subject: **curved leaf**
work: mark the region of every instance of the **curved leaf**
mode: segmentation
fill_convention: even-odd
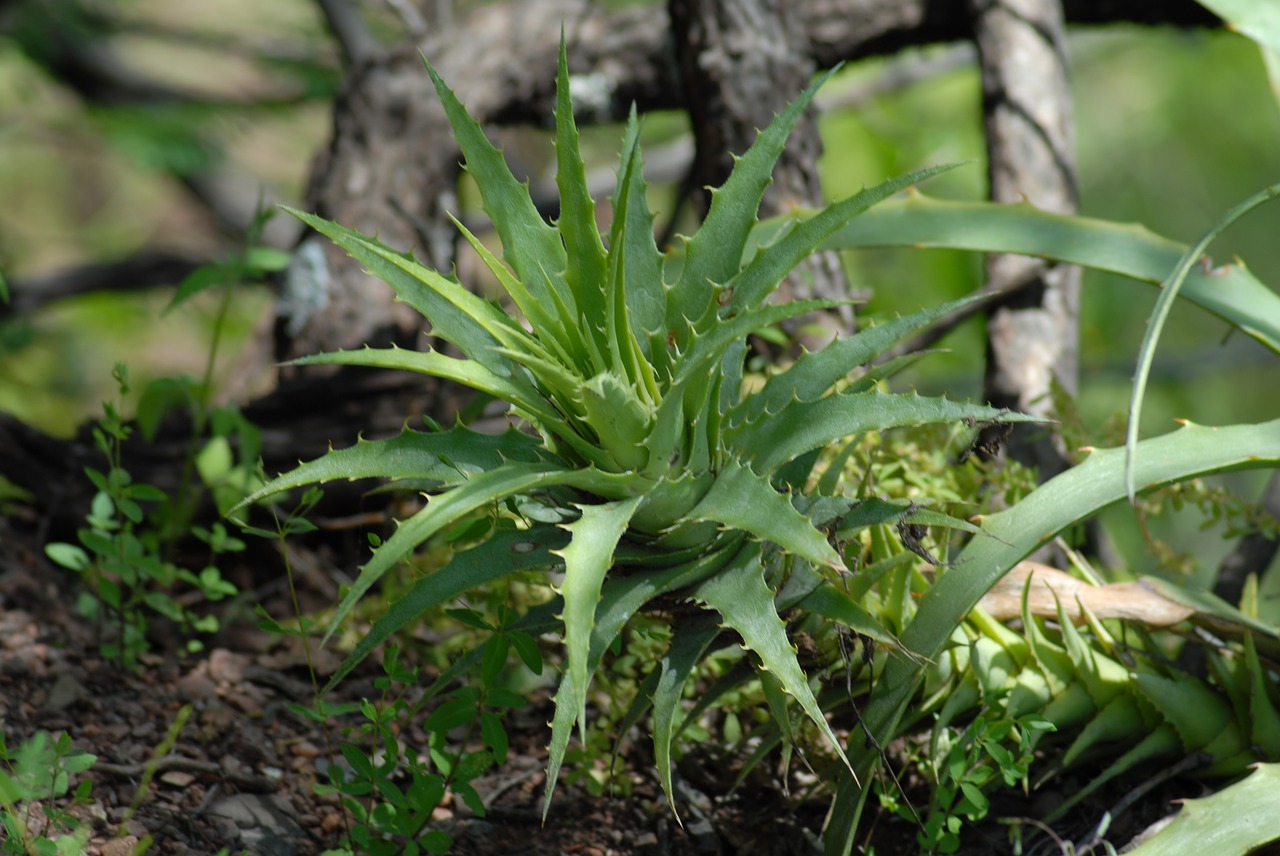
[[[1244,779],[1208,797],[1183,800],[1181,811],[1171,822],[1136,848],[1127,852],[1132,856],[1181,856],[1188,853],[1211,853],[1217,856],[1243,856],[1270,842],[1280,840],[1280,764],[1260,764]]]
[[[1232,208],[1199,240],[1186,250],[1162,285],[1162,289],[1150,316],[1139,351],[1138,362],[1131,393],[1126,434],[1126,486],[1131,504],[1135,498],[1133,475],[1135,448],[1139,435],[1142,404],[1157,343],[1173,303],[1186,282],[1192,268],[1202,257],[1208,246],[1232,224],[1250,210],[1280,195],[1280,184],[1264,189]]]
[[[277,493],[296,488],[341,479],[349,480],[392,477],[439,481],[444,486],[460,483],[475,474],[496,468],[508,461],[533,462],[540,460],[541,441],[512,428],[500,435],[487,435],[462,426],[457,426],[446,431],[428,433],[406,428],[397,437],[371,441],[360,439],[354,446],[330,452],[277,477],[242,500],[235,508],[240,508]]]
[[[1036,256],[1106,271],[1154,284],[1163,282],[1188,247],[1158,235],[1137,224],[1123,224],[1092,218],[1050,214],[1025,203],[958,202],[930,199],[916,194],[904,200],[883,203],[850,223],[822,245],[824,249],[852,249],[886,246],[943,248]],[[1264,285],[1239,262],[1215,268],[1194,269],[1188,277],[1181,295],[1240,329],[1274,351],[1280,354],[1280,296]],[[786,217],[760,223],[758,240],[767,240],[770,234],[785,225]]]
[[[892,428],[966,420],[1013,422],[1042,421],[1035,417],[994,408],[911,394],[888,394],[872,391],[855,394],[835,394],[812,401],[796,401],[778,412],[765,413],[755,420],[728,430],[726,440],[729,446],[749,461],[756,472],[771,473],[780,466],[802,454],[843,437]]]
[[[626,490],[630,482],[595,470],[565,470],[562,465],[549,463],[507,463],[493,470],[479,474],[442,494],[432,497],[427,506],[403,522],[392,536],[376,550],[338,606],[324,637],[325,642],[336,631],[359,598],[386,573],[407,557],[426,540],[472,511],[494,502],[535,490],[558,486],[566,486],[607,494]]]
[[[921,598],[917,614],[901,636],[902,644],[924,659],[934,660],[963,618],[996,581],[1041,544],[1059,532],[1125,496],[1124,449],[1097,450],[1081,464],[1047,482],[1010,509],[986,518],[983,529],[995,537],[977,537],[961,552],[952,569],[942,574]],[[1169,434],[1139,443],[1140,455],[1134,476],[1141,490],[1210,473],[1280,465],[1280,420],[1265,423],[1217,428],[1189,425]],[[868,731],[883,745],[895,731],[924,671],[916,662],[901,658],[890,660],[862,717]],[[827,854],[849,854],[866,793],[852,777],[844,777],[839,786],[825,843]],[[856,738],[849,744],[857,772],[868,781],[881,757]]]
[[[479,586],[517,571],[552,565],[557,561],[552,552],[567,543],[568,536],[556,527],[539,526],[528,530],[501,530],[479,545],[453,555],[447,564],[417,581],[405,595],[392,602],[356,647],[343,661],[321,693],[328,693],[360,662],[393,634],[434,607]]]

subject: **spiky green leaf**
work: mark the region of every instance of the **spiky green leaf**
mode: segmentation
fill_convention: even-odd
[[[596,613],[587,661],[588,681],[595,670],[601,657],[636,611],[655,597],[692,586],[719,571],[733,555],[733,550],[719,550],[658,571],[638,572],[609,580],[605,583]],[[548,749],[548,764],[542,812],[543,818],[547,816],[573,727],[580,714],[575,701],[581,691],[575,686],[572,673],[566,671],[556,695],[556,710],[553,718],[551,739]]]
[[[731,448],[749,460],[757,472],[770,473],[797,456],[843,437],[891,428],[940,423],[957,423],[963,420],[1023,422],[1041,421],[1035,417],[984,406],[910,394],[885,394],[874,391],[854,394],[835,394],[813,401],[797,401],[777,412],[766,412],[753,421],[727,431],[727,441]]]
[[[733,293],[721,315],[726,317],[760,305],[778,286],[792,270],[834,232],[875,205],[902,190],[935,175],[955,168],[956,163],[926,168],[889,180],[822,209],[819,213],[798,223],[778,240],[760,249],[750,263],[729,280],[728,287]]]
[[[539,424],[552,423],[559,420],[541,396],[534,394],[528,384],[519,384],[492,372],[476,361],[459,359],[433,351],[413,351],[394,346],[386,349],[365,348],[358,350],[330,352],[297,358],[292,361],[292,365],[312,365],[335,364],[408,371],[450,380],[509,403],[540,420]]]
[[[558,62],[555,148],[557,160],[556,180],[560,197],[560,214],[556,225],[566,250],[565,278],[581,316],[593,322],[604,317],[606,254],[596,223],[594,202],[589,194],[570,93],[570,80],[566,48],[562,33]]]
[[[427,68],[466,161],[467,168],[479,187],[484,209],[489,214],[502,243],[504,257],[536,299],[551,300],[546,288],[555,289],[559,300],[571,309],[577,309],[574,297],[563,277],[567,267],[567,254],[559,232],[543,220],[532,200],[527,187],[513,176],[502,155],[489,141],[481,128],[427,61]]]
[[[477,546],[453,555],[443,567],[419,579],[407,593],[392,602],[331,677],[322,693],[328,693],[356,666],[390,637],[433,608],[476,587],[521,570],[549,566],[557,561],[552,551],[562,548],[569,538],[563,531],[551,526],[537,526],[526,530],[501,530]]]
[[[844,570],[843,561],[824,535],[811,524],[808,518],[794,507],[789,499],[776,491],[767,478],[759,475],[746,466],[730,460],[723,465],[714,483],[700,502],[688,515],[689,520],[715,522],[727,528],[742,530],[761,540],[776,543],[791,553],[830,568]]]
[[[464,354],[499,375],[508,376],[513,372],[510,363],[495,352],[495,348],[528,338],[527,334],[495,306],[470,292],[459,284],[424,266],[410,254],[398,252],[365,235],[314,215],[286,207],[284,209],[330,239],[359,261],[372,273],[392,287],[399,299],[431,321],[434,335],[457,346]]]
[[[648,206],[642,159],[638,142],[639,126],[634,105],[625,130],[621,159],[614,199],[615,224],[621,216],[621,233],[611,237],[611,254],[621,253],[625,259],[622,280],[625,293],[625,302],[634,334],[643,354],[661,376],[670,376],[664,326],[667,302],[667,290],[662,277],[662,258],[654,238],[654,217]]]
[[[1251,744],[1258,747],[1266,758],[1280,758],[1280,710],[1275,702],[1280,695],[1280,689],[1267,675],[1262,667],[1252,633],[1245,635],[1245,666],[1248,676],[1248,707]]]
[[[759,544],[746,544],[721,573],[699,585],[693,593],[698,600],[720,613],[726,626],[742,635],[745,646],[759,657],[763,668],[773,674],[836,750],[842,761],[848,763],[843,751],[814,696],[787,635],[785,626],[775,609],[772,592],[764,581]]]
[[[482,434],[461,425],[445,431],[429,433],[406,428],[396,437],[376,441],[360,440],[352,447],[331,451],[325,456],[303,464],[267,483],[242,501],[239,508],[280,492],[339,479],[350,480],[385,477],[410,478],[418,480],[435,480],[446,486],[456,484],[476,474],[495,469],[508,461],[536,462],[542,458],[539,440],[513,429],[499,435]]]
[[[721,187],[713,191],[709,211],[697,234],[688,240],[684,265],[669,301],[667,319],[668,330],[674,333],[681,344],[686,340],[684,321],[701,318],[711,306],[715,286],[727,284],[739,270],[744,249],[765,190],[771,180],[773,167],[784,148],[789,134],[816,93],[832,72],[820,76],[799,98],[790,103],[758,137],[745,154],[736,160],[731,174]]]
[[[565,560],[565,574],[561,589],[564,602],[565,644],[575,697],[565,700],[563,687],[557,704],[569,703],[576,709],[582,737],[585,743],[585,710],[588,681],[588,659],[591,632],[595,624],[595,611],[605,576],[614,562],[614,551],[642,497],[638,495],[627,499],[599,505],[578,505],[582,515],[575,521],[562,527],[571,533],[570,544],[555,552]]]
[[[769,377],[761,390],[747,398],[727,415],[729,423],[735,425],[754,420],[767,411],[778,411],[793,400],[807,401],[819,398],[858,367],[882,353],[900,339],[977,300],[978,295],[923,310],[879,324],[833,342],[817,352],[806,352],[794,363],[783,371]]]
[[[458,219],[450,215],[450,219],[515,304],[539,334],[537,340],[548,355],[553,355],[567,366],[576,366],[582,371],[585,367],[581,360],[581,349],[568,350],[572,344],[567,329],[577,329],[576,320],[554,302],[537,299],[523,282],[499,259]],[[521,341],[527,348],[532,344],[527,338]]]
[[[509,497],[560,486],[573,487],[600,495],[627,493],[632,480],[617,478],[595,470],[566,470],[562,465],[551,463],[520,463],[512,462],[476,475],[444,493],[431,498],[427,506],[403,522],[392,536],[379,547],[337,607],[325,636],[326,641],[339,627],[354,605],[382,576],[406,558],[426,540],[471,512]]]
[[[1187,248],[1170,274],[1162,283],[1161,290],[1144,331],[1131,391],[1126,438],[1127,463],[1126,474],[1129,502],[1135,502],[1136,492],[1133,477],[1134,458],[1140,430],[1142,406],[1155,350],[1166,320],[1179,293],[1188,279],[1194,266],[1201,262],[1210,244],[1243,215],[1280,195],[1280,183],[1265,188],[1230,209],[1195,243]]]
[[[1236,754],[1243,746],[1237,724],[1227,701],[1195,676],[1188,674],[1166,677],[1139,670],[1131,674],[1132,685],[1160,713],[1164,720],[1176,729],[1185,752],[1192,752],[1207,749],[1214,757],[1221,758]]]

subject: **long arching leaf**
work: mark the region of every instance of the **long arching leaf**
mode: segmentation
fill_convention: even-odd
[[[953,563],[922,596],[916,616],[901,635],[902,644],[924,660],[935,659],[955,629],[991,586],[1016,564],[1057,533],[1125,496],[1124,449],[1095,450],[1084,462],[1044,484],[1012,508],[986,518],[983,528],[994,537],[977,537],[970,542]],[[1266,423],[1215,428],[1192,425],[1140,444],[1135,479],[1140,490],[1216,472],[1280,465],[1280,420]],[[862,716],[867,732],[884,745],[895,732],[923,674],[923,667],[913,659],[891,658]],[[849,853],[867,792],[847,775],[839,785],[825,842],[828,856],[844,856]],[[850,740],[850,751],[861,781],[869,781],[880,761],[879,752],[864,745],[861,735]]]
[[[1188,247],[1158,235],[1139,225],[1047,213],[1026,203],[958,202],[933,199],[914,194],[903,200],[885,202],[845,226],[823,244],[823,249],[853,249],[888,246],[941,248],[1037,256],[1109,272],[1157,285],[1164,281]],[[1191,270],[1181,296],[1227,321],[1280,354],[1280,295],[1265,286],[1238,261],[1228,265]],[[787,222],[785,217],[759,223],[753,240],[766,241]]]
[[[910,394],[887,394],[872,391],[858,394],[835,394],[813,401],[795,402],[778,413],[765,413],[756,420],[728,430],[727,443],[751,463],[752,468],[761,473],[771,473],[780,466],[806,452],[843,437],[885,429],[965,420],[1021,422],[1042,421],[1035,417],[984,406]]]
[[[1200,260],[1210,244],[1232,224],[1246,213],[1280,194],[1280,185],[1275,185],[1257,193],[1231,209],[1198,241],[1187,249],[1162,285],[1162,289],[1150,316],[1140,348],[1130,401],[1126,437],[1126,487],[1130,503],[1136,498],[1133,477],[1134,458],[1140,429],[1140,418],[1148,377],[1158,341],[1174,301],[1184,286],[1195,264]]]

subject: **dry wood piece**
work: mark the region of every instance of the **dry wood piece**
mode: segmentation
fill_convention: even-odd
[[[1102,619],[1117,618],[1135,621],[1152,626],[1169,626],[1189,619],[1197,612],[1194,608],[1171,600],[1156,590],[1149,580],[1093,586],[1058,569],[1037,562],[1025,561],[1018,565],[980,600],[979,605],[998,620],[1006,621],[1020,617],[1023,590],[1028,578],[1032,580],[1027,593],[1028,608],[1032,615],[1057,618],[1059,603],[1067,617],[1075,623],[1084,623],[1084,607]]]

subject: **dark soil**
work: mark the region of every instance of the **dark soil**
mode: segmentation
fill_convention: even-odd
[[[67,731],[76,746],[97,756],[90,801],[76,806],[67,798],[43,806],[65,810],[93,829],[87,853],[108,856],[130,853],[149,836],[152,854],[216,854],[222,849],[275,855],[318,854],[342,844],[348,819],[335,797],[314,794],[318,773],[337,737],[289,710],[289,702],[308,703],[312,686],[300,646],[259,630],[249,616],[233,623],[197,657],[159,648],[143,657],[141,670],[129,671],[98,657],[93,628],[74,612],[77,579],[44,560],[35,528],[0,518],[0,728],[11,750],[37,730]],[[633,772],[629,792],[595,796],[563,776],[548,821],[539,821],[551,703],[542,696],[507,723],[512,745],[508,764],[474,783],[489,810],[479,819],[456,798],[435,811],[435,823],[455,838],[454,854],[619,855],[702,854],[816,854],[828,799],[786,797],[780,785],[758,780],[733,791],[730,764],[694,754],[685,758],[680,789],[682,826],[673,816],[656,782],[645,739],[636,739],[625,760]],[[1180,789],[1160,788],[1113,823],[1107,839],[1122,843],[1170,811],[1169,798],[1198,795],[1197,785],[1183,783]],[[919,853],[912,824],[881,816],[872,826],[870,845],[878,856]],[[971,831],[964,851],[972,853],[1011,852],[1007,827],[992,822]],[[1009,816],[1033,817],[1053,808],[1053,793],[1002,799],[995,809]],[[356,673],[338,687],[330,701],[352,701],[373,693],[369,673]],[[331,603],[334,586],[315,562],[304,594],[316,603]],[[280,586],[263,586],[267,609],[279,617],[291,614]],[[1077,841],[1109,805],[1100,801],[1070,829]],[[191,715],[167,754],[161,746],[186,706]],[[338,656],[323,651],[316,664],[324,675],[336,668]],[[1023,852],[1066,852],[1044,837]],[[29,827],[40,830],[43,815],[34,812]],[[241,569],[249,584],[264,574]],[[1106,795],[1113,802],[1123,797],[1122,789]]]

